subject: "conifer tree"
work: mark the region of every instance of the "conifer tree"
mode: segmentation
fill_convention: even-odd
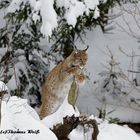
[[[4,18],[6,23],[5,26],[0,29],[0,51],[3,52],[0,56],[0,70],[1,72],[0,79],[9,85],[10,90],[12,95],[19,95],[17,96],[28,98],[31,105],[35,107],[35,106],[39,105],[40,101],[40,97],[41,87],[45,77],[47,75],[49,67],[49,63],[50,57],[55,56],[56,53],[64,58],[68,56],[72,51],[75,46],[74,43],[77,37],[82,39],[82,35],[86,34],[85,30],[90,30],[97,25],[101,25],[101,26],[104,31],[104,24],[107,24],[107,16],[109,9],[113,7],[116,3],[120,3],[120,0],[114,0],[100,1],[96,8],[100,9],[99,10],[99,14],[100,13],[99,17],[95,17],[96,9],[89,9],[89,14],[84,13],[77,18],[76,26],[69,25],[65,18],[65,14],[66,10],[65,7],[59,7],[54,0],[53,6],[56,13],[58,17],[58,26],[52,31],[52,35],[49,38],[52,45],[50,52],[45,52],[40,46],[41,40],[45,38],[41,32],[41,27],[43,20],[41,16],[41,11],[34,11],[34,10],[29,0],[22,1],[15,1],[20,3],[18,8],[14,11],[6,11],[10,5],[13,0],[1,0],[0,5],[0,9],[4,11],[5,9],[5,14]],[[38,20],[33,20],[33,14],[37,14],[35,15],[38,16]],[[78,2],[83,2],[83,0],[79,0]],[[39,1],[34,0],[38,3]]]

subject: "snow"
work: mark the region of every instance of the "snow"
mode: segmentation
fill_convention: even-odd
[[[3,55],[7,52],[7,48],[0,48],[0,59],[1,59]]]
[[[17,86],[18,82],[19,84],[19,79],[17,78],[21,77],[21,75],[20,70],[24,71],[25,75],[28,77],[26,66],[26,63],[23,61],[25,61],[25,57],[21,55],[21,56],[18,57],[19,61],[20,62],[17,62],[14,66],[13,71],[10,72],[13,73],[13,74],[7,84],[7,85],[10,90],[14,90],[17,89],[18,84]],[[20,54],[20,49],[19,52]],[[17,52],[18,54],[18,51]]]
[[[66,10],[65,16],[64,16],[67,21],[68,24],[73,26],[74,28],[77,22],[77,18],[82,15],[84,14],[84,11],[88,16],[89,12],[89,9],[94,10],[95,10],[94,18],[100,17],[99,16],[99,11],[97,7],[97,6],[99,3],[99,1],[98,0],[94,0],[94,2],[91,0],[84,0],[84,2],[81,2],[77,0],[68,0],[70,1],[62,0],[57,0],[56,2],[59,7],[64,7]]]
[[[8,91],[8,87],[6,86],[4,82],[0,81],[0,91]]]
[[[111,114],[107,114],[106,119],[115,118],[121,119],[120,120],[120,121],[124,122],[128,121],[126,122],[132,122],[136,123],[139,122],[140,116],[140,112],[139,110],[131,109],[129,108],[131,107],[127,107],[119,106],[118,107],[115,105],[107,104],[106,107],[106,111],[109,112],[113,110],[114,110]]]
[[[7,10],[7,12],[13,13],[19,10],[20,9],[20,5],[23,3],[26,3],[28,1],[26,0],[12,0]]]
[[[57,15],[53,7],[54,3],[54,0],[41,0],[41,10],[42,22],[41,31],[44,35],[51,36],[52,32],[52,30],[58,26],[57,21]]]
[[[95,8],[94,18],[97,19],[100,15],[100,13],[98,7]]]
[[[40,11],[41,18],[42,20],[41,33],[47,37],[52,35],[52,31],[58,26],[58,20],[59,18],[54,8],[54,0],[38,0],[40,1],[32,0],[12,0],[10,4],[7,9],[8,14],[9,13],[13,13],[19,10],[22,3],[23,5],[26,4],[28,2],[30,5],[32,9],[32,18],[35,22],[40,21],[39,12]],[[64,7],[65,9],[65,13],[64,17],[69,25],[75,26],[77,22],[77,18],[85,13],[88,15],[90,12],[90,10],[95,10],[94,17],[94,18],[98,18],[99,16],[99,10],[96,6],[100,3],[99,2],[98,0],[91,1],[93,0],[87,0],[80,2],[82,1],[74,0],[68,0],[70,1],[64,0],[57,0],[56,2],[57,6],[61,8]],[[29,20],[25,21],[29,24]]]
[[[0,93],[2,91],[6,91],[8,92],[4,94],[3,99],[4,100],[8,99],[10,96],[10,92],[7,86],[4,82],[0,81]],[[1,103],[1,99],[0,97],[0,101]]]
[[[13,90],[17,89],[16,78],[15,80],[15,76],[14,74],[8,82],[7,85],[9,88],[9,90]]]
[[[81,14],[82,16],[85,10],[85,7],[82,2],[76,1],[74,3],[70,2],[69,4],[69,8],[68,8],[66,13],[65,16],[66,19],[68,24],[73,26],[74,28],[77,22],[77,19]]]
[[[119,140],[117,139],[122,140],[126,139],[129,140],[140,140],[140,138],[134,131],[127,127],[121,126],[114,124],[107,124],[109,123],[105,124],[103,123],[99,125],[99,130],[100,132],[97,138],[99,140]]]
[[[2,103],[1,114],[2,112],[1,124],[0,131],[10,130],[17,131],[21,131],[26,133],[24,134],[20,134],[16,133],[14,134],[11,133],[3,134],[0,135],[0,139],[4,140],[3,139],[3,136],[6,140],[6,138],[12,140],[18,139],[19,140],[28,140],[32,139],[37,140],[41,139],[42,140],[46,140],[47,137],[47,140],[57,140],[57,139],[54,133],[41,123],[37,114],[34,109],[33,109],[27,104],[27,100],[19,98],[15,96],[13,96],[8,101],[3,100]],[[30,135],[29,130],[32,130],[38,134],[32,133]],[[39,133],[37,132],[38,130],[39,132]]]
[[[85,140],[85,139],[82,132],[75,129],[70,133],[69,137],[70,139],[71,140]]]
[[[121,126],[114,124],[110,124],[106,122],[103,122],[98,126],[99,130],[99,134],[97,138],[99,140],[119,140],[117,139],[122,140],[126,139],[129,140],[140,140],[140,137],[132,130],[126,126]],[[74,129],[70,134],[69,136],[70,140],[91,140],[90,136],[86,133],[84,135],[84,130],[80,129]],[[92,131],[89,131],[90,135],[92,134]]]
[[[66,117],[68,114],[68,116],[72,116],[74,114],[75,116],[79,116],[80,114],[77,108],[76,109],[76,106],[74,110],[73,106],[68,103],[67,98],[68,97],[66,97],[63,103],[58,109],[56,112],[44,118],[42,121],[48,128],[52,128],[54,124],[55,125],[58,123],[62,123],[63,121],[63,117]]]
[[[99,1],[98,0],[94,0],[94,3],[93,0],[86,0],[84,1],[86,6],[87,7],[91,9],[95,9],[95,8],[99,3]]]
[[[102,120],[92,116],[90,116],[89,119],[96,119],[98,123],[101,123],[98,125],[99,129],[99,134],[97,138],[99,140],[125,140],[123,139],[132,140],[140,140],[140,138],[134,131],[129,128],[125,126],[121,126],[114,124],[109,124],[108,121],[102,121]],[[74,111],[72,106],[67,103],[67,97],[61,106],[55,113],[51,115],[46,117],[43,121],[47,127],[52,128],[53,124],[59,123],[64,121],[61,119],[67,115],[70,116],[72,116],[72,114],[78,115],[79,117],[79,112],[78,114]],[[90,140],[91,135],[92,131],[90,129],[85,135],[83,128],[76,128],[71,132],[69,136],[70,140]],[[87,139],[84,138],[86,137]]]
[[[75,111],[72,106],[68,104],[67,99],[67,97],[61,106],[55,113],[50,116],[48,116],[41,122],[37,113],[27,104],[27,100],[26,99],[22,99],[15,96],[13,96],[7,101],[3,100],[2,103],[1,113],[2,113],[1,123],[0,132],[1,133],[0,138],[2,140],[17,140],[15,139],[22,140],[28,140],[32,139],[37,140],[45,140],[47,137],[47,140],[57,140],[56,136],[55,135],[49,128],[50,128],[57,123],[58,123],[62,122],[62,118],[67,115],[71,116],[71,115],[75,114],[75,116],[79,116],[79,113],[77,109]],[[93,116],[90,116],[89,119],[96,119],[99,124],[98,127],[99,127],[99,131],[98,140],[125,140],[123,139],[132,140],[140,140],[140,138],[134,131],[129,128],[125,126],[121,126],[114,124],[110,124],[106,121],[103,121]],[[74,139],[81,140],[90,140],[92,132],[90,128],[85,134],[82,127],[81,129],[79,125],[79,127],[75,129],[71,132],[69,136],[70,140],[76,140]],[[5,134],[3,133],[7,130],[11,130],[15,132],[24,132],[24,134],[16,133],[14,134],[10,133]],[[34,130],[34,133],[30,134],[29,135],[29,130]]]

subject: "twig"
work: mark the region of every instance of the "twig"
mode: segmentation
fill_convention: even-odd
[[[18,83],[16,72],[16,70],[14,64],[13,65],[14,73],[16,84],[17,88],[17,92],[16,94],[19,98],[20,94],[20,85]]]
[[[139,71],[129,70],[128,71],[128,72],[135,73],[140,73]]]

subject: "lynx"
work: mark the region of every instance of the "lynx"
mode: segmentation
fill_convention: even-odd
[[[48,75],[42,88],[42,97],[41,99],[42,103],[39,114],[40,115],[40,119],[42,119],[48,115],[49,115],[55,112],[59,106],[60,106],[67,95],[69,91],[71,84],[73,80],[73,76],[75,78],[77,83],[82,83],[86,80],[86,76],[84,73],[83,69],[86,64],[88,56],[86,50],[87,52],[88,46],[86,49],[82,50],[75,49],[69,56],[53,68]]]

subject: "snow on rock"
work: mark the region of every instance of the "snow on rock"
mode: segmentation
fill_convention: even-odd
[[[5,140],[7,137],[7,139],[14,140],[18,139],[19,140],[32,140],[30,139],[39,140],[46,140],[47,137],[47,140],[57,140],[57,139],[54,133],[48,128],[43,124],[41,122],[37,113],[27,104],[27,100],[19,98],[15,96],[12,96],[8,101],[8,102],[4,100],[2,102],[1,113],[2,117],[1,120],[1,124],[0,131],[8,130],[17,131],[21,131],[25,133],[23,134],[16,133],[14,134],[10,133],[5,134],[1,134],[0,137],[1,140]],[[30,133],[30,130],[33,131]],[[33,132],[34,130],[34,133],[32,133]],[[4,138],[5,136],[5,139]]]
[[[63,103],[58,109],[56,112],[44,118],[42,121],[47,127],[51,128],[58,123],[64,122],[63,121],[63,117],[68,116],[73,116],[71,115],[79,116],[80,114],[77,108],[76,109],[76,106],[74,110],[73,106],[68,103],[67,98],[68,97],[66,97]]]

